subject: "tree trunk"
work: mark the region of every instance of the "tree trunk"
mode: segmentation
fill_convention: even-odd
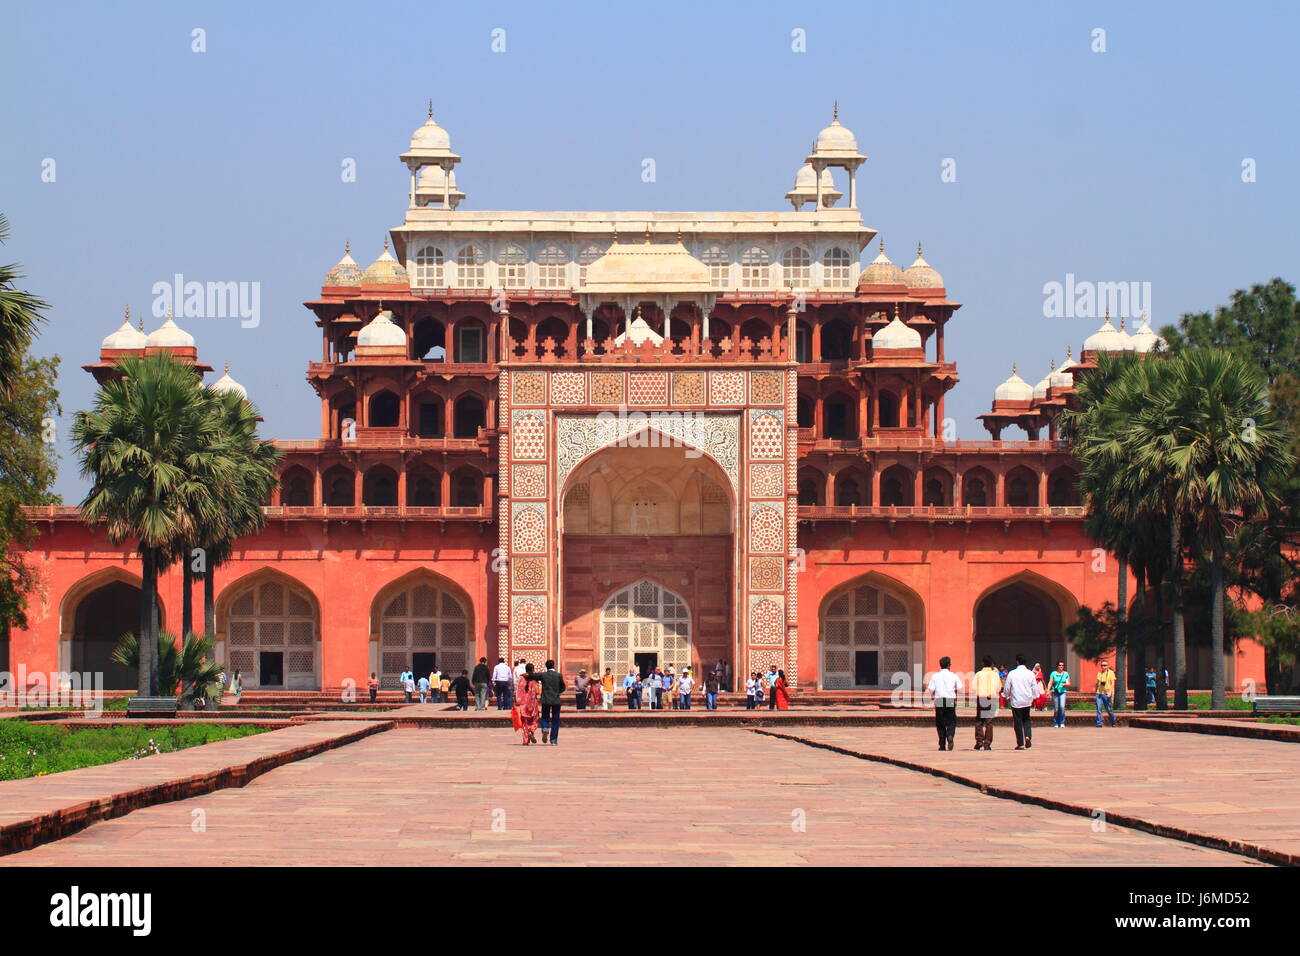
[[[183,641],[185,636],[193,631],[193,591],[194,577],[190,559],[186,555],[182,559],[183,581],[182,608],[182,625],[181,636]]]
[[[1222,710],[1226,708],[1224,646],[1224,555],[1222,545],[1216,542],[1212,549],[1211,566],[1211,589],[1212,593],[1211,624],[1211,658],[1212,692],[1211,709]]]
[[[1113,705],[1115,709],[1124,709],[1127,701],[1126,662],[1125,650],[1122,642],[1116,644],[1114,669],[1116,676],[1116,681]],[[1117,618],[1122,625],[1127,619],[1128,565],[1126,560],[1120,558],[1117,594]]]
[[[205,568],[203,576],[204,594],[204,619],[205,635],[211,636],[214,641],[216,633],[216,619],[214,593],[214,580],[215,568],[209,559],[205,564]]]
[[[1165,649],[1165,626],[1166,602],[1163,581],[1154,581],[1152,590],[1154,595],[1156,610],[1155,616],[1157,623],[1156,633],[1157,637],[1156,654],[1156,710],[1168,710],[1167,691],[1167,673]]]
[[[1176,517],[1171,523],[1170,546],[1170,584],[1174,673],[1173,677],[1175,693],[1174,708],[1178,710],[1186,710],[1188,706],[1187,657],[1185,622],[1182,601],[1182,583],[1183,563],[1181,549],[1181,527]]]
[[[158,657],[156,605],[157,601],[157,582],[156,555],[155,550],[141,544],[142,582],[140,602],[138,644],[139,673],[138,692],[143,697],[158,697]]]
[[[1132,651],[1134,702],[1134,710],[1143,711],[1147,710],[1146,677],[1146,654],[1145,637],[1145,629],[1134,641],[1130,635]],[[1136,582],[1136,600],[1137,624],[1144,629],[1148,621],[1147,590],[1148,579],[1146,569],[1139,566],[1135,574]]]

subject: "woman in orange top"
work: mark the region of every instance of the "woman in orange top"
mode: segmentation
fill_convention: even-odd
[[[775,696],[775,701],[776,709],[781,710],[787,710],[789,705],[789,699],[788,684],[783,670],[778,670],[778,677],[775,683],[773,692]]]

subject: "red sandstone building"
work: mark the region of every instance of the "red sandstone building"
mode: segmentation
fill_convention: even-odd
[[[286,454],[264,532],[238,543],[234,559],[216,572],[218,653],[251,687],[336,688],[379,672],[389,687],[403,668],[461,670],[480,658],[558,659],[565,670],[729,662],[737,672],[780,666],[804,688],[888,688],[933,669],[944,654],[965,671],[985,652],[1006,663],[1019,651],[1048,668],[1061,656],[1086,680],[1061,633],[1082,603],[1097,607],[1116,594],[1116,565],[1084,535],[1074,463],[1055,426],[1096,352],[1153,348],[1149,324],[1132,335],[1105,322],[1079,355],[1032,386],[1013,372],[983,418],[990,441],[952,440],[944,401],[958,374],[945,352],[944,329],[959,307],[921,254],[904,270],[880,253],[862,270],[859,258],[876,233],[862,224],[856,201],[857,142],[838,119],[822,131],[788,195],[792,211],[756,213],[464,211],[448,135],[429,116],[401,158],[411,173],[406,219],[364,272],[346,253],[307,306],[321,331],[322,353],[306,373],[322,404],[318,439],[279,442]],[[119,634],[136,626],[137,558],[82,523],[75,508],[32,509],[40,537],[29,555],[43,577],[25,630],[11,635],[9,669],[105,671],[109,686],[134,686],[134,678],[107,661]],[[147,337],[124,321],[87,370],[102,378],[122,355],[167,350],[204,372],[191,338],[170,319]],[[163,627],[179,628],[182,573],[174,567],[159,580]],[[1228,657],[1228,682],[1262,677],[1262,650],[1248,641]],[[1208,658],[1191,654],[1192,686],[1208,684]],[[1002,440],[1007,426],[1023,428],[1028,440]],[[212,388],[241,389],[227,374]]]

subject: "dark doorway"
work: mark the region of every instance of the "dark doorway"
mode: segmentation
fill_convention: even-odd
[[[121,580],[103,585],[82,600],[75,611],[71,663],[71,670],[78,672],[99,672],[103,674],[103,687],[110,690],[131,689],[138,686],[138,670],[134,667],[127,668],[112,661],[111,656],[124,633],[139,631],[140,589]]]
[[[869,686],[874,687],[879,685],[879,651],[856,651],[855,656],[855,686]]]
[[[412,654],[412,669],[415,675],[416,681],[421,676],[427,676],[433,673],[436,666],[436,654],[432,652],[417,652]]]
[[[640,675],[643,680],[651,673],[658,664],[658,657],[657,653],[649,652],[643,652],[634,654],[634,661]]]
[[[258,686],[263,688],[272,687],[284,687],[284,652],[263,652],[259,653]]]

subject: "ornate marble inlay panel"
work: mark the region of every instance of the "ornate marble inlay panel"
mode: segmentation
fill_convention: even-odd
[[[541,591],[546,589],[546,563],[544,558],[522,557],[514,557],[511,562],[513,574],[513,585],[515,589],[526,591]]]
[[[749,537],[749,550],[756,553],[779,554],[784,553],[785,535],[785,523],[783,515],[783,505],[776,503],[751,503],[750,508]]]
[[[546,498],[546,466],[541,464],[516,464],[512,470],[512,481],[511,488],[512,496],[518,498]]]
[[[548,552],[547,524],[544,506],[539,503],[514,503],[512,513],[512,547],[514,552],[539,554]]]
[[[749,610],[749,640],[752,645],[782,646],[785,642],[785,627],[784,612],[780,596],[751,595]]]
[[[546,413],[540,410],[514,410],[512,414],[512,441],[513,457],[517,459],[542,460],[546,459]]]
[[[750,585],[752,590],[769,591],[778,591],[784,588],[783,573],[784,559],[780,557],[766,557],[754,556],[749,558],[750,566]]]
[[[628,404],[634,406],[668,405],[668,372],[630,372],[629,377],[629,391]]]
[[[750,412],[750,445],[749,454],[752,459],[784,459],[784,426],[782,409],[772,409]]]
[[[784,496],[785,464],[772,462],[774,463],[754,463],[750,465],[749,474],[750,496],[757,498],[775,498]]]
[[[779,405],[784,403],[782,372],[778,370],[752,372],[750,376],[750,399],[752,404],[769,405]]]
[[[546,401],[546,376],[544,372],[525,371],[517,371],[512,375],[513,387],[513,403],[524,405],[543,405]]]
[[[746,373],[742,371],[710,371],[709,379],[710,403],[716,405],[743,405],[746,400]]]
[[[513,599],[511,622],[511,640],[513,645],[536,646],[545,646],[547,642],[546,637],[546,595],[515,595]]]
[[[551,379],[551,403],[557,405],[581,405],[586,404],[586,373],[582,371],[554,372]]]
[[[586,457],[602,448],[617,444],[643,429],[652,428],[673,439],[704,452],[714,459],[728,476],[735,492],[740,495],[739,475],[740,414],[707,414],[665,412],[625,415],[616,414],[584,415],[556,415],[555,423],[557,442],[556,471],[556,486],[562,489],[569,474]]]
[[[705,401],[705,388],[706,378],[704,372],[673,372],[672,377],[672,405],[703,405]]]
[[[593,371],[590,376],[591,405],[625,405],[625,376],[623,372],[601,372]]]

